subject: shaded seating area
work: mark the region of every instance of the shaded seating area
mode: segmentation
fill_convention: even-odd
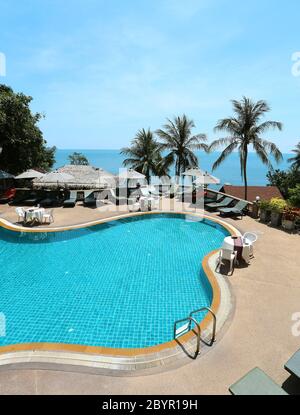
[[[244,212],[247,207],[248,203],[249,202],[245,201],[240,200],[235,206],[231,207],[220,207],[217,209],[221,216],[241,217],[241,219],[244,214]]]

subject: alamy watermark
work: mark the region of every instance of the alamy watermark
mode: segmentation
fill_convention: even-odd
[[[295,77],[300,77],[300,51],[298,52],[294,52],[292,55],[292,61],[294,62],[292,66],[292,75]]]
[[[300,337],[300,312],[295,312],[292,316],[292,321],[295,323],[292,326],[292,335],[296,337]]]
[[[0,52],[0,77],[5,77],[6,75],[6,57],[4,53]]]
[[[2,312],[0,312],[0,337],[5,337],[6,335],[6,318],[4,313]]]

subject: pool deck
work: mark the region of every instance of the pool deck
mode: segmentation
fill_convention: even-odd
[[[300,312],[300,235],[286,233],[281,230],[270,227],[248,217],[241,220],[225,219],[228,223],[238,228],[241,232],[252,231],[259,233],[259,239],[255,245],[255,256],[249,267],[236,269],[232,277],[225,277],[228,281],[235,299],[235,313],[225,332],[209,352],[185,365],[159,374],[147,375],[136,377],[122,377],[76,373],[64,371],[16,369],[12,370],[0,369],[0,394],[228,394],[228,387],[253,367],[258,366],[266,372],[280,385],[285,383],[286,389],[296,387],[300,394],[300,386],[288,381],[289,375],[283,368],[284,364],[300,346],[300,337],[293,336],[292,327],[295,322],[291,320],[294,313]],[[122,212],[109,212],[106,207],[98,209],[91,209],[78,206],[73,209],[58,208],[54,211],[55,223],[48,227],[61,227],[94,221],[107,217],[118,215]],[[3,204],[0,208],[0,216],[11,222],[17,221],[14,209]],[[191,212],[189,205],[184,205],[182,209]]]

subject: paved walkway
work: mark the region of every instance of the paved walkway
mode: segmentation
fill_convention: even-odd
[[[280,384],[286,381],[289,377],[283,366],[286,361],[300,346],[300,337],[292,336],[292,315],[300,310],[300,237],[262,224],[248,217],[241,220],[227,220],[242,231],[254,231],[260,234],[255,247],[255,257],[248,268],[236,269],[232,277],[228,277],[236,303],[235,313],[227,331],[209,352],[183,367],[160,374],[140,377],[115,377],[42,370],[0,370],[0,394],[16,393],[25,394],[197,394],[227,394],[229,386],[254,366],[259,366]],[[300,386],[288,380],[285,384],[288,389],[296,386],[300,394]],[[80,216],[72,219],[74,225]],[[58,214],[56,214],[56,227],[58,224]],[[73,211],[68,211],[68,219]]]

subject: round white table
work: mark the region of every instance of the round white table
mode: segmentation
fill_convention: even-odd
[[[235,249],[235,242],[236,238],[231,237],[233,236],[228,236],[224,238],[224,240],[222,246],[223,249],[231,250],[233,253]],[[250,243],[242,242],[242,257],[245,261],[247,263],[251,262],[250,261]]]
[[[30,208],[25,210],[25,222],[29,222],[34,221],[42,222],[43,220],[43,216],[45,212],[45,209],[43,208]]]

